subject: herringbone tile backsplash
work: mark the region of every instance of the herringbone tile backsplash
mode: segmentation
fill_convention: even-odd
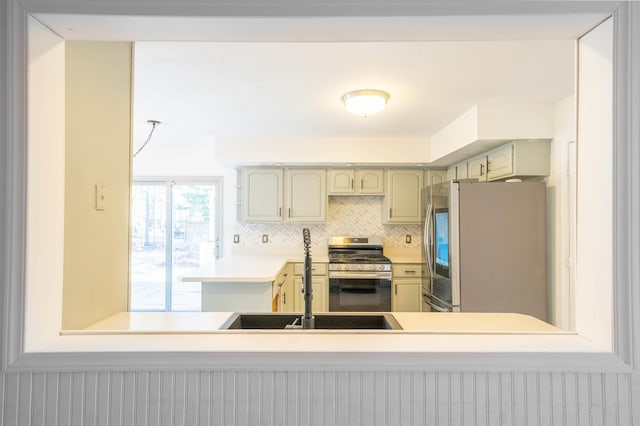
[[[310,229],[313,247],[321,250],[326,248],[329,236],[368,236],[375,235],[383,237],[383,243],[385,247],[397,247],[418,248],[421,244],[422,227],[418,224],[404,225],[397,224],[389,225],[382,224],[382,208],[383,196],[342,196],[329,198],[327,223],[317,224],[289,223],[272,223],[254,224],[236,223],[234,233],[240,235],[240,247],[260,246],[281,247],[296,247],[302,244],[302,230],[305,226]],[[406,244],[405,239],[406,235],[411,235],[412,243]],[[262,238],[264,234],[268,235],[268,243],[262,243]]]

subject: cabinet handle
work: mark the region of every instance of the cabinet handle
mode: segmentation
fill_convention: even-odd
[[[389,211],[389,216],[391,219],[392,215],[392,208],[390,208]]]
[[[411,273],[415,274],[417,272],[414,270],[408,270],[404,271],[407,273]]]
[[[286,304],[286,293],[283,293],[282,296],[282,304]]]
[[[362,178],[360,183],[362,184],[360,186],[362,190],[363,188],[363,179]]]
[[[290,219],[291,215],[291,208],[288,208],[288,216]]]
[[[355,188],[354,187],[354,179],[351,179],[351,189]]]
[[[480,164],[480,176],[483,176],[483,170],[484,164]]]
[[[398,284],[394,285],[394,294],[397,295],[397,285]]]
[[[489,168],[490,164],[490,161],[487,160],[487,175],[490,170],[490,166]]]
[[[282,217],[282,209],[280,206],[278,216],[281,217]]]

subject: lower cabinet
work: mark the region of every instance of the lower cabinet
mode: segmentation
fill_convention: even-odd
[[[274,299],[277,301],[277,308],[273,311],[284,312],[295,312],[295,297],[296,295],[294,287],[294,281],[291,272],[291,267],[288,263],[279,274],[274,283],[274,290],[278,296]]]
[[[392,267],[393,276],[392,287],[392,311],[399,312],[420,312],[422,304],[421,301],[422,277],[423,272],[421,264],[394,264]]]
[[[312,288],[313,292],[312,309],[313,312],[328,312],[328,281],[327,274],[328,268],[326,263],[313,263],[312,268]],[[295,312],[304,312],[304,295],[302,292],[303,284],[302,279],[303,263],[294,263],[294,276]]]

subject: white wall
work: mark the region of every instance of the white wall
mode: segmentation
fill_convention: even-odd
[[[575,209],[575,193],[570,184],[575,181],[575,170],[571,170],[571,150],[575,150],[576,132],[576,96],[569,96],[555,104],[554,137],[551,143],[551,153],[550,176],[546,179],[547,185],[548,263],[548,279],[550,290],[550,319],[553,324],[566,330],[574,329],[573,277],[572,266],[575,260],[571,240],[574,230],[569,213]]]
[[[224,137],[216,140],[216,155],[219,161],[226,164],[266,164],[281,163],[304,164],[337,163],[371,164],[426,163],[430,160],[429,138],[339,138],[316,138],[312,137],[298,138],[289,137],[273,138]],[[389,146],[394,147],[390,151]]]
[[[446,126],[430,137],[430,162],[442,161],[447,158],[448,165],[507,141],[522,139],[551,139],[554,133],[553,122],[554,106],[549,103],[486,103],[488,104],[475,105]]]
[[[28,195],[27,240],[26,293],[30,301],[26,308],[26,346],[30,347],[35,342],[40,342],[56,335],[61,328],[63,275],[65,165],[65,45],[62,39],[34,19],[29,19],[29,90],[28,128],[29,142]],[[49,284],[42,286],[43,281]]]
[[[611,332],[613,317],[612,309],[613,295],[609,284],[613,279],[613,141],[613,20],[609,19],[586,35],[579,42],[578,62],[579,74],[578,86],[577,185],[577,241],[575,298],[577,331],[606,348],[613,348]]]

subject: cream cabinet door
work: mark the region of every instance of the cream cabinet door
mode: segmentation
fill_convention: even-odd
[[[467,161],[467,171],[468,169],[467,177],[470,179],[477,179],[480,181],[487,181],[487,158],[486,154],[481,156],[475,157]]]
[[[447,170],[447,180],[452,181],[457,179],[457,169],[455,165],[451,165]]]
[[[279,312],[295,312],[295,302],[296,294],[294,290],[294,282],[292,274],[292,268],[290,264],[287,264],[277,277],[274,283],[278,290],[279,300]]]
[[[312,306],[312,313],[323,312],[328,312],[328,281],[326,277],[318,276],[313,275],[312,278],[312,289],[313,293]],[[297,294],[296,301],[296,312],[304,312],[304,295],[302,292],[302,277],[295,277],[294,293]]]
[[[243,174],[243,187],[242,220],[250,222],[278,222],[283,220],[283,169],[255,168],[246,168]]]
[[[362,169],[357,171],[357,191],[362,194],[384,194],[384,171],[377,169]]]
[[[425,172],[425,186],[428,186],[436,184],[442,183],[448,180],[452,180],[453,178],[450,179],[449,174],[449,169],[432,169]]]
[[[281,287],[280,299],[281,307],[281,312],[295,312],[295,301],[296,295],[294,283],[293,279],[288,276],[284,283]]]
[[[422,303],[421,296],[422,282],[418,279],[413,280],[411,279],[400,279],[393,281],[392,306],[392,310],[396,312],[420,312]]]
[[[467,179],[468,177],[468,163],[469,162],[465,161],[459,163],[455,165],[456,169],[456,179],[460,180],[461,179]]]
[[[362,169],[358,170],[352,169],[330,169],[328,173],[329,185],[329,194],[332,195],[372,194],[384,194],[384,170],[380,169]]]
[[[387,193],[383,205],[383,223],[421,223],[423,216],[423,210],[421,195],[423,184],[423,170],[389,170],[387,173]]]
[[[513,154],[514,144],[508,144],[508,145],[498,148],[489,152],[487,156],[487,180],[493,180],[512,175],[514,171],[513,164]]]
[[[329,179],[329,195],[352,194],[356,192],[355,184],[355,170],[351,169],[330,169],[328,173]]]
[[[287,169],[287,192],[286,201],[287,207],[286,220],[292,222],[322,222],[326,220],[327,201],[326,170],[322,169]]]

